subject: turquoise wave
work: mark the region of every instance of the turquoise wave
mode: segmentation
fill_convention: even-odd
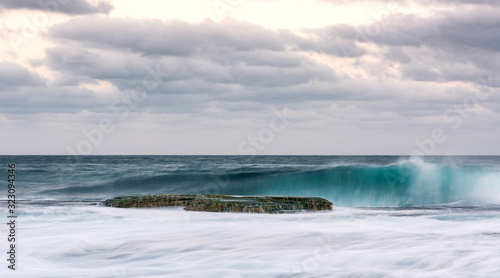
[[[455,204],[464,205],[500,204],[500,173],[494,170],[481,167],[459,167],[425,163],[416,164],[405,162],[397,164],[383,166],[363,165],[345,165],[324,167],[304,170],[299,168],[291,169],[287,168],[271,169],[234,169],[213,174],[180,171],[161,175],[124,177],[101,183],[66,186],[61,188],[45,190],[39,193],[43,195],[57,196],[62,195],[98,196],[109,197],[127,194],[190,193],[248,195],[270,195],[315,196],[323,197],[333,202],[337,206],[362,207],[397,206],[402,207]]]
[[[355,165],[344,166],[271,176],[259,182],[246,184],[244,194],[268,195],[319,196],[330,200],[337,206],[362,207],[387,206],[409,207],[414,206],[445,205],[477,205],[500,204],[500,173],[482,168],[472,167],[454,167],[431,164],[424,164],[416,165],[408,163],[403,163],[398,165],[378,166]],[[226,193],[239,194],[238,190],[230,191]]]
[[[347,156],[343,157],[313,156],[265,156],[261,157],[233,156],[101,156],[82,157],[54,156],[24,156],[14,157],[0,156],[1,164],[17,163],[17,180],[19,197],[32,200],[50,199],[59,200],[102,200],[107,198],[126,195],[168,193],[200,193],[211,194],[317,196],[330,200],[337,206],[360,207],[404,207],[446,205],[500,205],[500,157],[427,157],[423,160],[411,160],[407,157],[389,156]]]

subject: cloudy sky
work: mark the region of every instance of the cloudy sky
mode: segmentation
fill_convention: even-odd
[[[0,0],[0,154],[362,154],[409,154],[415,151],[428,154],[500,154],[500,99],[498,91],[500,71],[500,0],[425,0],[419,1],[373,0],[273,0],[144,0],[93,1],[89,0]]]

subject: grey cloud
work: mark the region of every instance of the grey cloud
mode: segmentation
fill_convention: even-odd
[[[15,63],[9,62],[0,62],[0,91],[11,89],[16,87],[27,86],[39,86],[44,84],[44,79],[37,74]]]
[[[473,48],[463,48],[460,50],[453,50],[445,48],[439,48],[428,46],[422,46],[418,48],[405,48],[405,53],[413,59],[412,63],[401,64],[400,69],[404,78],[409,78],[422,81],[454,81],[473,82],[478,84],[482,84],[486,76],[494,76],[499,77],[500,69],[499,65],[500,59],[499,53],[486,50],[480,50]],[[390,49],[397,49],[400,47],[390,47]]]
[[[44,65],[58,72],[62,77],[60,84],[75,86],[83,82],[88,83],[96,79],[108,81],[124,93],[143,85],[143,79],[152,71],[160,73],[161,81],[156,89],[148,91],[148,98],[140,105],[147,109],[160,113],[202,113],[214,103],[218,103],[219,109],[226,111],[236,111],[243,103],[247,103],[246,107],[255,107],[254,103],[265,104],[260,109],[269,105],[306,102],[309,98],[323,100],[341,97],[333,91],[315,91],[325,85],[339,81],[334,72],[328,67],[317,63],[304,56],[291,52],[279,52],[267,50],[218,52],[212,51],[200,56],[145,56],[130,51],[84,47],[76,42],[68,42],[68,44],[47,48],[45,59],[32,62],[37,65]]]
[[[412,64],[401,65],[402,77],[420,81],[448,81],[453,80],[470,81],[480,84],[482,76],[487,76],[490,72],[486,69],[478,67],[471,63],[462,63],[458,62],[452,63],[441,63],[435,60],[430,60],[428,63],[416,62]]]
[[[458,13],[446,13],[438,17],[429,19],[410,16],[398,16],[394,17],[394,23],[391,23],[389,28],[383,30],[379,36],[374,36],[373,40],[379,43],[394,45],[429,45],[435,47],[457,48],[470,47],[494,51],[500,51],[500,39],[497,35],[500,31],[500,19],[498,16],[498,10],[485,9],[481,8],[466,12]],[[401,34],[407,34],[402,37]]]
[[[379,55],[382,61],[377,68],[383,68],[387,66],[387,61],[394,61],[401,64],[399,68],[403,77],[421,81],[471,81],[479,83],[479,77],[488,74],[496,75],[500,73],[500,36],[500,18],[498,17],[499,9],[490,7],[474,7],[464,10],[450,10],[427,17],[421,17],[413,15],[404,15],[395,13],[378,22],[373,22],[367,25],[353,26],[342,24],[325,27],[318,30],[310,30],[311,33],[316,34],[322,32],[332,37],[337,37],[341,40],[350,41],[354,44],[372,43],[378,46],[380,53],[365,51],[369,55]],[[358,62],[359,67],[374,67],[362,62]]]
[[[102,1],[95,5],[90,4],[87,0],[42,0],[38,1],[34,0],[0,0],[0,6],[9,9],[19,9],[40,10],[48,12],[57,12],[67,14],[91,14],[102,13],[107,14],[113,9],[112,5],[106,2]]]
[[[465,47],[472,47],[492,51],[500,51],[500,39],[497,35],[500,31],[500,17],[498,17],[499,9],[485,8],[476,8],[474,9],[460,11],[444,12],[432,17],[420,17],[413,15],[405,15],[393,14],[382,21],[373,23],[368,25],[359,26],[337,25],[325,28],[325,32],[331,33],[331,35],[362,42],[371,41],[380,44],[398,46],[415,46],[428,45],[434,47],[459,49]],[[376,28],[371,28],[374,24]]]
[[[394,47],[384,51],[383,55],[390,60],[396,61],[403,64],[407,64],[411,62],[413,60],[412,59],[404,50],[404,49],[398,47]]]
[[[335,37],[322,36],[316,39],[303,38],[287,30],[270,30],[254,24],[228,19],[222,22],[217,23],[211,20],[206,20],[199,23],[188,23],[180,20],[168,21],[152,20],[148,19],[110,18],[95,16],[97,17],[76,18],[64,23],[53,26],[50,30],[50,36],[61,41],[77,41],[90,47],[107,48],[117,48],[140,53],[147,56],[161,55],[180,56],[189,56],[214,53],[220,53],[236,51],[248,52],[264,50],[271,51],[284,51],[288,49],[303,51],[315,51],[339,56],[359,56],[363,52],[348,41],[337,42]],[[349,51],[348,55],[344,52],[347,48]]]
[[[114,19],[102,17],[77,18],[65,23],[51,27],[50,34],[56,38],[82,42],[90,46],[119,48],[126,49],[146,55],[161,55],[186,56],[213,51],[251,51],[261,49],[280,51],[284,50],[283,38],[293,35],[288,32],[270,31],[256,25],[234,21],[226,21],[222,23],[216,23],[210,20],[199,23],[192,24],[179,20],[167,22],[147,19],[137,20],[126,18],[118,18]]]
[[[315,34],[322,33],[329,37],[357,42],[373,42],[380,45],[397,46],[406,46],[419,47],[423,45],[459,51],[465,47],[476,48],[491,51],[500,51],[500,37],[496,34],[500,34],[500,19],[498,15],[500,9],[488,7],[476,7],[462,10],[454,10],[436,13],[434,16],[424,17],[413,15],[406,15],[395,12],[388,14],[383,19],[364,25],[357,26],[342,24],[329,26],[316,30],[309,30]]]
[[[496,0],[318,0],[318,2],[322,2],[336,4],[341,4],[364,3],[396,3],[400,5],[406,5],[411,3],[415,3],[421,5],[437,4],[454,5],[462,5],[466,4],[468,5],[472,4],[477,5],[487,5],[496,6],[500,4],[500,2]]]
[[[68,44],[63,46],[58,46],[47,49],[45,59],[40,62],[66,75],[68,79],[73,79],[76,83],[87,82],[91,79],[99,79],[108,80],[122,89],[132,86],[134,82],[139,85],[142,80],[151,70],[159,72],[163,81],[199,79],[214,83],[221,83],[255,87],[265,87],[288,86],[296,84],[306,83],[312,80],[326,80],[333,81],[337,80],[335,72],[328,67],[317,63],[304,56],[293,53],[258,50],[249,52],[241,51],[227,51],[223,53],[213,52],[204,53],[203,57],[165,56],[153,57],[140,55],[135,53],[102,49],[82,48],[77,44]]]
[[[173,113],[217,116],[212,110],[226,111],[225,118],[235,117],[239,108],[262,110],[269,107],[288,106],[297,109],[315,109],[335,103],[343,103],[367,110],[366,115],[358,118],[368,118],[379,113],[404,117],[440,116],[447,106],[460,101],[460,97],[442,97],[447,95],[458,96],[463,94],[448,93],[431,85],[420,88],[410,80],[433,81],[471,77],[478,73],[476,65],[472,63],[457,70],[453,66],[460,52],[445,40],[439,41],[439,34],[432,33],[426,37],[432,22],[438,24],[441,17],[426,19],[411,17],[392,19],[381,32],[362,41],[376,43],[380,48],[380,53],[360,47],[358,30],[361,26],[338,25],[312,30],[304,30],[311,36],[302,37],[287,31],[270,30],[253,24],[231,20],[220,23],[209,21],[194,24],[178,21],[141,20],[128,18],[114,19],[98,17],[77,18],[51,28],[48,33],[58,45],[47,49],[45,58],[38,62],[60,73],[65,84],[74,86],[82,82],[92,82],[97,79],[109,81],[123,93],[140,85],[150,69],[160,68],[162,82],[155,90],[148,92],[148,98],[140,105],[152,113]],[[334,56],[359,58],[364,55],[380,55],[384,62],[396,61],[401,63],[402,85],[379,83],[368,80],[347,78],[340,79],[332,69],[308,58],[304,51],[324,53]],[[385,64],[368,65],[360,59],[352,64],[364,68],[373,74],[377,71],[384,71]],[[485,55],[471,56],[471,47],[462,47],[466,58],[477,61]],[[400,22],[407,22],[406,26],[399,26]],[[484,49],[480,53],[493,50]]]
[[[314,52],[331,54],[340,57],[359,57],[366,53],[363,49],[358,47],[352,37],[349,36],[347,32],[344,35],[340,34],[338,29],[333,31],[329,29],[336,28],[340,29],[345,28],[351,28],[347,25],[339,25],[334,27],[329,27],[321,29],[309,29],[304,31],[314,35],[310,38],[305,39],[303,38],[296,40],[296,49],[299,50],[312,51]]]
[[[441,74],[438,72],[434,71],[432,67],[430,65],[422,64],[410,64],[402,67],[402,76],[405,78],[410,78],[414,80],[421,81],[437,81],[441,78]]]
[[[74,114],[84,110],[96,112],[108,111],[109,102],[104,98],[100,98],[91,90],[74,86],[40,86],[36,87],[24,87],[13,90],[7,90],[0,93],[1,100],[0,107],[2,113],[19,114],[54,113],[63,113]]]
[[[495,6],[500,4],[498,1],[494,0],[422,0],[424,1],[420,1],[425,4],[432,3],[447,4],[452,5],[469,4],[486,5],[490,5]]]

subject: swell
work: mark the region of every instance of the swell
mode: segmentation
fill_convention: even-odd
[[[38,192],[38,194],[60,197],[72,196],[78,199],[99,199],[123,195],[166,193],[188,193],[248,195],[270,195],[315,196],[326,198],[338,206],[363,207],[386,206],[408,207],[450,204],[471,205],[500,204],[500,173],[497,169],[469,166],[450,166],[422,162],[414,163],[404,161],[389,165],[339,165],[319,168],[295,167],[258,168],[244,167],[227,170],[217,169],[203,172],[189,171],[175,171],[170,173],[151,175],[140,175],[114,178],[106,181],[66,186]]]

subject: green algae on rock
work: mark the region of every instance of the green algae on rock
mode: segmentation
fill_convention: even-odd
[[[153,207],[182,206],[185,210],[192,211],[223,212],[271,213],[292,213],[302,211],[312,211],[331,210],[333,206],[331,202],[322,198],[312,197],[248,196],[232,196],[217,194],[213,195],[199,194],[159,194],[155,195],[131,196],[121,197],[105,200],[102,204],[106,206],[121,208],[142,208]]]

